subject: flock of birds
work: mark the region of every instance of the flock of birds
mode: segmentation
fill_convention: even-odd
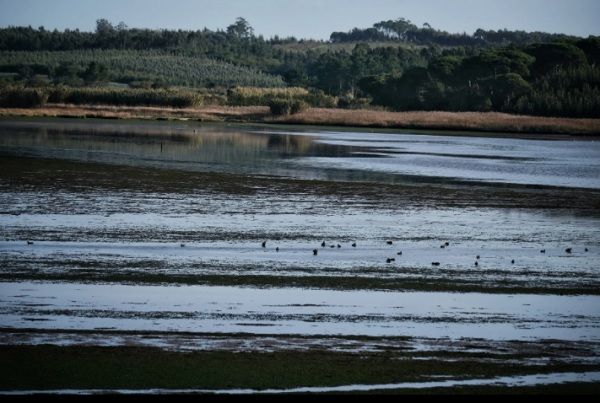
[[[477,255],[474,264],[475,268],[479,266],[480,255]],[[446,242],[439,247],[442,249],[444,249],[450,246],[450,242]],[[396,258],[388,258],[386,259],[386,263],[391,264],[389,263],[395,262]],[[565,253],[570,254],[574,253],[570,246],[569,248],[565,249]],[[442,263],[435,261],[430,264],[435,267],[440,266]],[[312,252],[314,256],[318,256],[318,249],[314,248]],[[322,249],[328,247],[324,240],[321,244]],[[262,249],[266,248],[267,241],[262,241]],[[389,240],[385,242],[389,245],[393,245],[393,241]],[[353,242],[351,246],[356,249],[357,243]],[[336,248],[336,244],[331,244],[329,248]],[[543,249],[539,253],[545,254],[547,250]],[[400,256],[404,253],[401,251],[397,253],[397,256]],[[515,264],[515,260],[511,259],[511,264]],[[588,248],[584,248],[585,252],[589,252]],[[276,252],[279,252],[279,247],[276,247]],[[338,243],[337,248],[343,247]]]
[[[480,255],[477,255],[474,264],[475,268],[479,266]],[[385,262],[389,264],[395,262],[396,258],[390,258],[388,257]],[[442,249],[444,249],[450,246],[450,242],[446,242],[439,247]],[[571,247],[565,249],[565,253],[570,254],[574,253]],[[330,245],[330,248],[343,248],[339,243],[337,245],[333,244]],[[442,263],[435,261],[430,264],[435,267],[440,266]],[[321,244],[322,249],[328,247],[324,240]],[[318,255],[318,249],[314,248],[313,251],[313,255],[316,256]],[[262,241],[262,248],[266,248],[267,241]],[[27,240],[27,245],[33,245],[35,242]],[[385,242],[389,245],[393,245],[393,241],[389,240]],[[547,250],[544,249],[540,250],[540,254],[545,254]],[[357,243],[353,242],[351,246],[356,249]],[[397,252],[397,256],[402,256],[403,252]],[[185,243],[181,243],[179,247],[185,247]],[[515,260],[511,259],[511,264],[515,264]],[[276,247],[276,252],[279,252],[279,247]],[[589,252],[588,248],[585,248],[584,251]]]

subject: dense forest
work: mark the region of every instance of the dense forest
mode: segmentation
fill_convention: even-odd
[[[600,117],[600,37],[583,38],[537,32],[477,30],[474,34],[452,34],[437,30],[426,24],[421,29],[406,19],[382,21],[366,29],[354,29],[347,33],[333,32],[329,41],[311,41],[277,37],[268,39],[255,35],[251,25],[242,17],[223,30],[175,31],[164,30],[130,29],[123,22],[115,25],[103,19],[98,20],[96,32],[63,31],[18,27],[0,28],[0,104],[27,104],[27,94],[38,94],[36,103],[60,99],[66,93],[102,95],[99,99],[105,100],[108,92],[139,90],[130,98],[138,104],[165,104],[156,100],[162,94],[184,91],[186,99],[193,99],[190,105],[202,104],[189,93],[210,94],[221,103],[237,104],[232,97],[235,87],[271,88],[284,87],[301,87],[306,89],[302,101],[314,106],[329,105],[348,108],[381,107],[393,110],[499,111],[538,115],[582,117]],[[264,104],[274,100],[255,96]],[[144,102],[144,93],[149,93],[149,101]],[[73,98],[89,100],[89,96]],[[275,90],[267,94],[281,94]]]

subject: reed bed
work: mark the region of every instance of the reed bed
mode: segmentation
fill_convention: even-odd
[[[353,110],[314,108],[289,116],[273,116],[267,106],[236,107],[222,106],[208,106],[192,108],[132,107],[51,104],[40,108],[0,108],[0,116],[98,118],[192,120],[211,122],[229,122],[336,126],[402,129],[494,132],[494,136],[510,136],[514,134],[531,134],[538,138],[557,134],[595,136],[600,135],[600,119],[555,118],[517,115],[491,112],[390,112],[371,110]]]

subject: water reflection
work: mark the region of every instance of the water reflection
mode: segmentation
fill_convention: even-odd
[[[600,189],[600,143],[590,141],[562,142],[509,139],[356,132],[329,132],[310,129],[275,132],[252,126],[192,123],[50,119],[20,120],[0,120],[0,155],[44,157],[197,171],[220,172],[253,175],[274,175],[294,178],[395,183],[470,183],[475,182],[577,187]]]
[[[252,175],[274,175],[308,179],[359,180],[389,180],[389,176],[350,170],[327,169],[299,166],[296,162],[299,158],[313,157],[342,158],[366,156],[373,157],[364,146],[328,144],[314,141],[314,137],[293,134],[262,133],[243,130],[237,126],[215,125],[193,125],[166,123],[118,123],[98,121],[38,121],[0,121],[0,152],[5,155],[17,155],[69,159],[98,162],[183,169],[187,170],[238,173]]]

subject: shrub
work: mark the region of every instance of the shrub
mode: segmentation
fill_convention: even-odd
[[[48,92],[44,89],[36,88],[8,87],[0,91],[0,105],[4,107],[26,108],[41,107],[48,101]]]
[[[337,105],[337,99],[334,97],[326,94],[321,90],[311,90],[308,95],[303,98],[305,102],[306,102],[311,106],[321,108],[335,108]]]
[[[295,114],[306,110],[308,106],[305,102],[293,99],[284,99],[280,98],[278,99],[274,99],[268,102],[268,105],[272,114],[278,116],[286,116],[291,114]]]
[[[367,108],[370,104],[370,99],[365,98],[342,97],[338,99],[337,106],[338,108],[349,109],[362,109]]]

